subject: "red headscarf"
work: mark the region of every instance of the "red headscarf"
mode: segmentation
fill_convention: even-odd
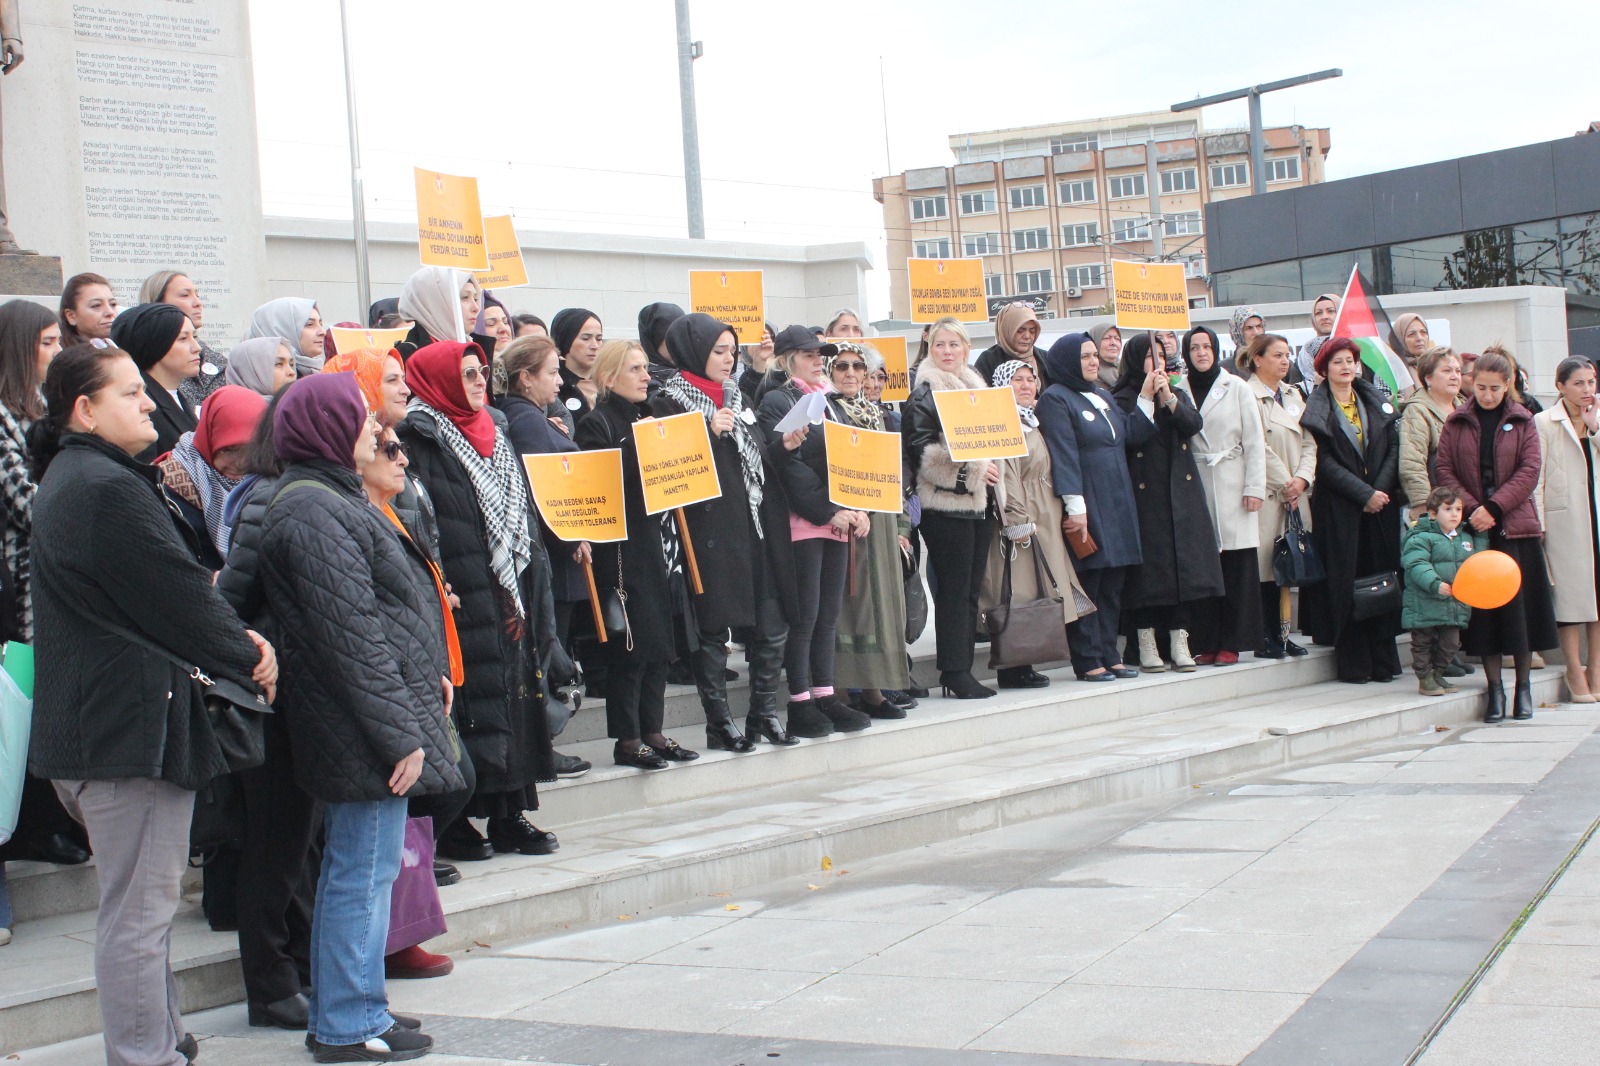
[[[327,357],[322,372],[353,372],[369,410],[375,414],[381,414],[384,404],[381,388],[385,362],[392,358],[404,368],[404,361],[396,350],[385,350],[374,348],[361,348]]]
[[[194,436],[194,446],[206,463],[214,466],[215,453],[227,448],[244,444],[250,440],[267,407],[267,401],[254,391],[238,385],[224,385],[213,392],[203,402]]]
[[[486,406],[474,412],[468,403],[462,377],[462,360],[470,354],[485,362],[482,350],[476,343],[444,341],[430,344],[419,349],[406,362],[406,382],[414,396],[449,419],[478,453],[486,458],[492,455],[495,441],[495,424]]]

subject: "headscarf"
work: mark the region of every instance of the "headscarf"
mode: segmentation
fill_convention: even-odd
[[[265,398],[242,386],[224,385],[207,397],[201,407],[197,430],[183,434],[173,448],[170,459],[188,476],[200,505],[208,536],[221,555],[226,557],[227,539],[224,516],[228,496],[240,482],[221,473],[214,465],[217,453],[227,448],[245,444],[250,440],[267,406]]]
[[[252,316],[248,339],[267,337],[281,337],[294,355],[297,374],[305,375],[315,373],[321,369],[324,357],[307,355],[300,349],[300,337],[305,326],[317,304],[315,300],[299,297],[284,297],[269,301],[256,309]]]
[[[641,344],[650,362],[657,365],[665,365],[666,361],[659,351],[660,343],[665,339],[669,326],[686,314],[679,305],[664,302],[650,303],[640,310],[638,318],[638,331]]]
[[[1039,320],[1037,314],[1031,306],[1020,302],[1008,304],[999,311],[995,321],[995,338],[1001,349],[1013,357],[1032,358],[1032,346],[1026,351],[1018,350],[1014,345],[1015,334],[1019,329],[1030,321],[1037,324]]]
[[[111,328],[111,337],[117,347],[127,352],[141,371],[147,372],[167,355],[178,338],[188,317],[176,306],[162,303],[144,303],[129,309],[114,319]]]
[[[335,355],[326,361],[323,372],[349,372],[353,373],[370,413],[376,417],[381,413],[384,403],[381,386],[386,362],[392,358],[404,368],[405,364],[395,349],[361,348]]]
[[[415,271],[404,285],[398,304],[398,313],[419,325],[433,342],[463,342],[467,340],[466,327],[461,314],[461,290],[471,276],[465,271],[445,267],[427,266]]]
[[[562,365],[564,365],[568,351],[581,331],[583,324],[590,318],[601,321],[600,316],[591,311],[581,308],[566,308],[558,312],[550,322],[549,331],[551,338],[555,342]],[[646,353],[648,358],[652,350],[647,348]]]
[[[1209,392],[1222,370],[1221,357],[1217,334],[1207,326],[1196,325],[1182,336],[1180,351],[1181,356],[1187,368],[1191,395],[1197,408],[1202,407]],[[1198,334],[1204,334],[1209,338],[1214,356],[1212,366],[1206,371],[1197,370],[1190,357],[1190,341]]]
[[[1264,317],[1251,305],[1241,305],[1235,309],[1230,321],[1230,335],[1236,347],[1241,348],[1245,347],[1247,342],[1243,334],[1244,324],[1252,317],[1261,318],[1265,325]]]
[[[730,327],[707,314],[695,313],[678,317],[666,330],[665,340],[678,372],[662,381],[662,392],[686,410],[700,412],[709,420],[721,406],[727,406],[735,415],[732,433],[739,454],[741,472],[752,520],[758,536],[763,536],[760,509],[764,494],[765,474],[760,450],[750,426],[741,416],[744,402],[743,393],[729,378],[724,384],[722,402],[715,401],[706,389],[712,383],[704,377],[709,354],[724,333],[733,332]]]
[[[509,311],[504,303],[487,290],[483,290],[480,305],[480,310],[473,326],[473,331],[480,335],[486,335],[485,320],[485,313],[491,307],[497,307],[506,312],[509,319]]]
[[[275,336],[253,338],[241,342],[233,347],[229,353],[225,377],[227,385],[244,387],[263,397],[270,398],[273,394],[274,366],[281,346],[293,346],[285,339]]]
[[[356,467],[353,452],[356,441],[367,425],[368,413],[353,375],[317,373],[298,380],[289,387],[278,403],[273,420],[274,447],[280,459],[287,461],[321,459],[353,471]]]
[[[1126,341],[1123,347],[1116,381],[1111,391],[1115,394],[1124,392],[1131,386],[1135,393],[1141,391],[1146,373],[1144,366],[1145,359],[1152,353],[1152,338],[1148,332],[1140,331]]]
[[[1411,324],[1415,321],[1421,321],[1426,329],[1426,323],[1421,315],[1409,311],[1398,316],[1393,320],[1390,344],[1393,352],[1409,365],[1414,367],[1418,357],[1410,353],[1404,343],[1405,334]]]
[[[1092,339],[1091,335],[1079,332],[1066,335],[1056,340],[1046,354],[1043,363],[1052,383],[1058,383],[1073,391],[1089,394],[1095,390],[1097,383],[1084,378],[1081,360],[1081,349],[1084,342]]]
[[[996,367],[992,376],[993,387],[1009,387],[1015,374],[1024,369],[1033,370],[1031,364],[1018,360],[1009,360]],[[1034,406],[1030,405],[1025,407],[1018,403],[1018,411],[1021,422],[1028,428],[1038,428],[1039,423]]]
[[[447,419],[468,442],[480,457],[490,458],[496,450],[497,434],[487,403],[475,412],[470,406],[461,375],[461,362],[470,353],[483,360],[483,352],[476,343],[436,342],[418,349],[405,364],[406,383],[413,395],[412,403],[420,402]]]
[[[1320,294],[1313,302],[1312,307],[1314,313],[1317,304],[1327,300],[1333,304],[1336,312],[1336,316],[1341,303],[1341,297],[1337,294],[1329,293]]]
[[[1105,333],[1113,329],[1117,329],[1120,340],[1122,333],[1121,329],[1116,326],[1115,322],[1098,323],[1089,330],[1088,337],[1094,341],[1098,350],[1102,343]]]
[[[378,328],[382,318],[387,314],[399,313],[399,298],[385,298],[373,302],[369,309],[369,315],[367,328],[372,329]]]
[[[863,387],[856,397],[847,397],[835,390],[833,398],[857,426],[880,431],[884,430],[883,411],[881,407],[866,397],[864,377]],[[839,357],[847,353],[858,356],[866,366],[869,374],[873,368],[873,360],[866,345],[855,341],[835,341],[838,351],[827,359],[826,374],[831,386],[834,365]],[[881,367],[882,359],[878,356],[877,365]]]
[[[441,444],[465,469],[483,519],[491,568],[514,607],[519,620],[525,616],[519,577],[533,557],[528,522],[529,506],[525,476],[506,435],[497,431],[487,405],[474,413],[469,406],[460,374],[461,360],[468,354],[483,355],[476,343],[438,342],[420,348],[406,363],[407,383],[413,393],[409,407],[433,415]]]

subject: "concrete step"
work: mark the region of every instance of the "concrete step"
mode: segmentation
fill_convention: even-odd
[[[1042,816],[1131,799],[1314,756],[1324,751],[1476,720],[1483,709],[1481,672],[1452,697],[1422,698],[1409,680],[1357,688],[1330,682],[1332,656],[1319,650],[1298,663],[1258,663],[1096,686],[1060,681],[1050,689],[967,703],[931,699],[903,722],[880,722],[864,733],[738,756],[710,752],[700,761],[649,774],[610,768],[541,791],[546,803],[537,821],[561,832],[563,850],[551,857],[506,856],[462,866],[463,882],[440,891],[452,929],[429,946],[452,952],[590,923],[612,923],[661,906],[698,898],[718,907],[717,893],[826,868]],[[18,924],[15,943],[0,952],[0,1054],[93,1032],[99,1027],[92,968],[94,913],[88,909]],[[181,910],[173,939],[173,962],[186,1010],[205,1009],[242,998],[235,937],[207,930],[194,896]],[[1559,670],[1536,673],[1536,696],[1547,702],[1559,698]]]

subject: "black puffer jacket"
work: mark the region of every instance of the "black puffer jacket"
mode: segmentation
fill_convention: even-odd
[[[52,779],[158,778],[193,791],[227,771],[196,688],[169,659],[128,642],[100,625],[101,618],[138,633],[210,674],[258,691],[250,676],[261,656],[238,617],[212,585],[212,573],[196,560],[196,545],[161,495],[158,470],[91,435],[67,434],[33,501],[32,572],[37,667],[30,767],[36,776]]]
[[[521,455],[577,451],[578,447],[571,439],[552,426],[544,410],[522,396],[510,395],[495,400],[496,409],[505,415],[507,422],[506,432],[515,450]],[[572,558],[572,547],[561,542],[540,519],[538,526],[551,569],[553,594],[558,602],[587,602],[587,586],[581,567]]]
[[[449,672],[440,611],[431,578],[404,547],[397,531],[366,498],[357,473],[319,459],[291,465],[270,497],[266,493],[259,548],[260,581],[280,635],[280,705],[288,717],[297,783],[311,796],[329,802],[364,802],[393,797],[388,784],[396,764],[419,748],[424,752],[423,769],[412,795],[463,790],[445,723],[442,680]]]

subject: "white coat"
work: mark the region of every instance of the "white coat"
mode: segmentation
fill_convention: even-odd
[[[1558,401],[1534,418],[1544,460],[1534,497],[1544,531],[1543,544],[1553,591],[1556,620],[1561,624],[1600,621],[1597,608],[1592,501],[1600,498],[1600,477],[1591,480],[1583,451],[1585,445],[1569,418],[1564,402]],[[1600,452],[1600,438],[1590,438],[1590,446]],[[1595,470],[1600,474],[1600,454],[1596,454]]]
[[[1217,376],[1201,408],[1202,430],[1190,441],[1204,488],[1220,550],[1258,549],[1260,536],[1257,516],[1244,508],[1243,497],[1266,498],[1265,441],[1260,420],[1254,409],[1248,382],[1224,371]]]
[[[1282,493],[1287,483],[1298,476],[1309,488],[1301,497],[1298,508],[1302,524],[1308,531],[1311,527],[1310,498],[1317,465],[1317,449],[1314,436],[1302,429],[1300,421],[1305,409],[1304,397],[1299,389],[1284,383],[1280,389],[1284,404],[1278,404],[1272,391],[1253,374],[1247,381],[1255,401],[1266,442],[1266,496],[1264,506],[1258,514],[1260,578],[1263,582],[1272,581],[1272,557],[1274,548],[1286,525],[1287,512]]]

